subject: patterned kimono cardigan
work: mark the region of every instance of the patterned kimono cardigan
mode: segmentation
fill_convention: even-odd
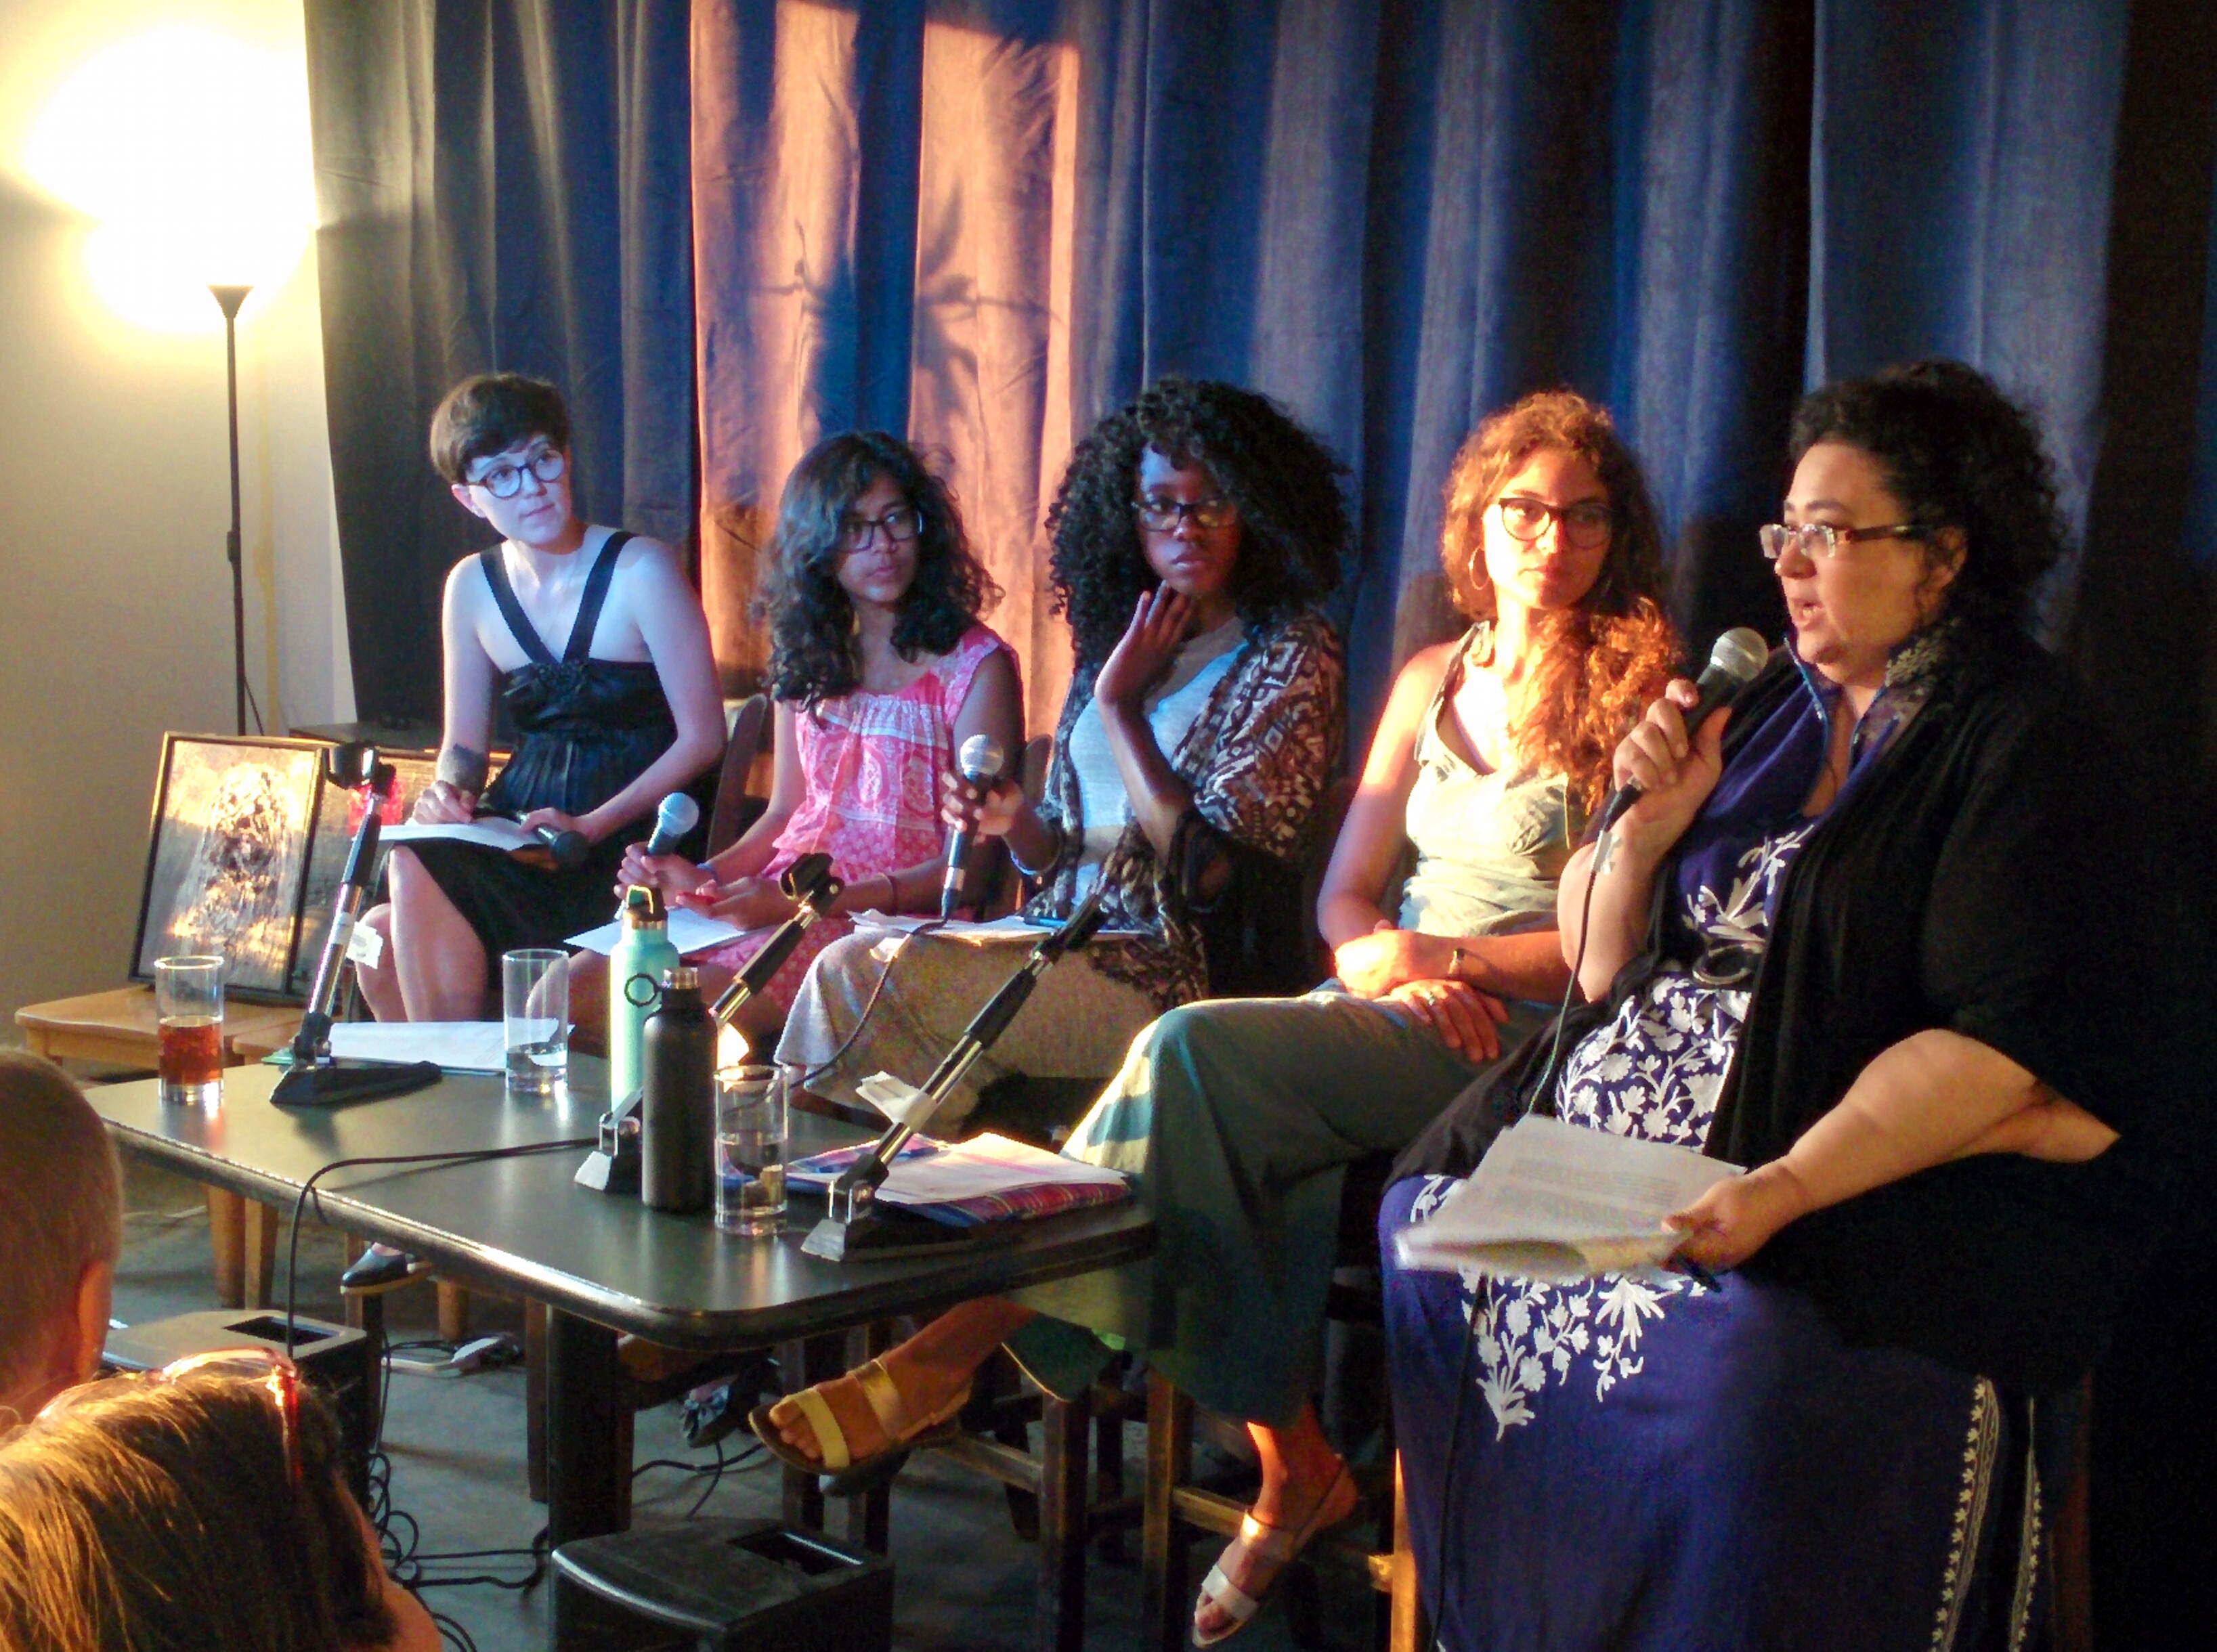
[[[1232,663],[1169,761],[1195,797],[1178,823],[1168,857],[1158,857],[1140,825],[1128,825],[1101,867],[1105,927],[1140,930],[1152,938],[1091,953],[1096,967],[1150,994],[1164,1011],[1202,996],[1252,996],[1302,990],[1316,980],[1300,897],[1318,802],[1334,776],[1343,749],[1345,669],[1339,640],[1322,616],[1306,613],[1282,621],[1251,624]],[[1059,718],[1040,815],[1060,829],[1060,850],[1026,909],[1035,916],[1062,917],[1071,909],[1084,832],[1078,775],[1066,756],[1077,720],[1090,703],[1097,663],[1075,677]]]

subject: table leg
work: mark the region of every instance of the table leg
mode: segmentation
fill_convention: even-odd
[[[864,1352],[855,1355],[846,1335],[834,1335],[779,1345],[778,1358],[781,1378],[788,1393],[839,1375],[890,1345],[888,1328],[879,1324],[857,1334]],[[886,1553],[889,1542],[890,1485],[883,1483],[861,1496],[846,1499],[845,1537],[847,1540],[876,1553]],[[787,1467],[782,1470],[783,1516],[788,1524],[819,1532],[827,1529],[825,1502],[818,1477]]]
[[[846,1499],[846,1537],[848,1541],[877,1555],[889,1551],[890,1482],[881,1484],[861,1496]],[[880,1322],[850,1333],[841,1371],[850,1369],[885,1352],[891,1345],[890,1326]]]
[[[1039,1508],[1040,1573],[1037,1622],[1038,1643],[1045,1652],[1082,1652],[1084,1640],[1086,1543],[1088,1532],[1087,1466],[1090,1395],[1067,1402],[1043,1395]]]
[[[244,1306],[244,1215],[241,1194],[211,1185],[205,1189],[208,1211],[217,1303],[219,1307],[234,1309]]]
[[[547,1333],[547,1470],[549,1541],[553,1545],[621,1529],[624,1483],[630,1465],[617,1459],[622,1384],[614,1332],[559,1310],[549,1309]]]
[[[544,1503],[547,1498],[547,1323],[548,1310],[544,1304],[528,1298],[522,1299],[524,1329],[524,1365],[526,1388],[527,1482],[528,1495],[532,1501]]]
[[[821,1532],[824,1523],[824,1506],[818,1476],[786,1466],[781,1467],[783,1518],[788,1525]],[[790,1395],[812,1383],[812,1344],[806,1341],[797,1340],[779,1345],[776,1355],[785,1391]]]
[[[275,1208],[258,1200],[242,1199],[243,1230],[241,1243],[244,1305],[262,1308],[271,1306],[277,1236],[283,1219]]]

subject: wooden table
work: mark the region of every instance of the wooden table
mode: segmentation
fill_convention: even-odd
[[[21,1008],[15,1016],[32,1051],[56,1061],[78,1059],[151,1069],[158,1060],[158,1037],[153,992],[147,985],[136,985]],[[219,1306],[267,1305],[275,1235],[274,1212],[227,1188],[210,1183],[206,1188],[218,1303]],[[225,1065],[232,1066],[290,1043],[301,1017],[299,1008],[232,1002],[225,1006]]]
[[[800,1251],[813,1208],[799,1199],[785,1231],[772,1240],[749,1240],[719,1232],[707,1215],[673,1216],[573,1185],[583,1148],[509,1159],[437,1166],[355,1167],[333,1172],[318,1181],[326,1219],[547,1307],[547,1484],[550,1537],[555,1544],[619,1529],[630,1464],[617,1459],[621,1387],[615,1338],[625,1331],[680,1349],[731,1350],[806,1342],[1145,1256],[1153,1246],[1152,1217],[1135,1202],[1019,1225],[997,1242],[950,1255],[835,1265]],[[268,1102],[278,1069],[250,1066],[226,1073],[222,1106],[210,1113],[163,1106],[153,1082],[102,1086],[90,1095],[121,1148],[289,1210],[306,1179],[337,1159],[399,1154],[468,1151],[589,1138],[606,1103],[606,1063],[573,1056],[571,1086],[552,1100],[509,1097],[498,1077],[454,1075],[417,1094],[338,1109],[295,1114]],[[865,1132],[812,1114],[794,1113],[791,1151],[798,1157],[861,1139]],[[788,1512],[800,1515],[812,1480],[788,1479]]]

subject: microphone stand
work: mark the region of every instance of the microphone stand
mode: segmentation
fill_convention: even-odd
[[[374,745],[350,744],[334,748],[326,756],[323,779],[331,784],[360,792],[364,806],[335,899],[331,925],[324,945],[308,1005],[292,1046],[291,1064],[272,1091],[272,1103],[284,1106],[330,1106],[411,1093],[439,1082],[440,1070],[435,1063],[341,1063],[330,1051],[333,1012],[360,914],[374,877],[383,809],[390,798],[397,771],[380,758]]]
[[[832,1261],[868,1260],[874,1256],[913,1255],[974,1246],[990,1230],[972,1230],[973,1237],[950,1241],[948,1230],[934,1223],[909,1226],[880,1211],[876,1196],[901,1148],[926,1125],[954,1086],[1015,1019],[1044,973],[1067,953],[1081,949],[1102,925],[1101,888],[1098,884],[1063,924],[1038,942],[1023,966],[984,1005],[938,1064],[906,1119],[892,1122],[871,1148],[836,1180],[827,1193],[827,1213],[803,1242],[803,1252]]]
[[[773,934],[714,1004],[709,1014],[719,1028],[729,1025],[743,1005],[764,989],[793,952],[805,931],[823,917],[844,885],[832,872],[831,856],[817,853],[801,857],[780,878],[781,891],[798,903],[798,909]],[[615,1100],[599,1120],[597,1145],[572,1177],[577,1185],[608,1193],[637,1194],[639,1186],[642,1087]]]

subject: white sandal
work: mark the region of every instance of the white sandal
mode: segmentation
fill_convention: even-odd
[[[1230,1578],[1224,1569],[1222,1555],[1204,1580],[1195,1606],[1195,1645],[1204,1648],[1220,1644],[1244,1629],[1260,1609],[1290,1563],[1318,1532],[1327,1528],[1325,1515],[1342,1482],[1351,1478],[1344,1462],[1302,1526],[1295,1530],[1264,1525],[1250,1512],[1243,1517],[1237,1543],[1244,1545],[1248,1554],[1275,1564],[1259,1594],[1250,1595]],[[1214,1606],[1232,1620],[1221,1632],[1205,1637],[1198,1626],[1199,1613],[1204,1606]],[[1360,1501],[1328,1523],[1334,1526],[1352,1516]]]

